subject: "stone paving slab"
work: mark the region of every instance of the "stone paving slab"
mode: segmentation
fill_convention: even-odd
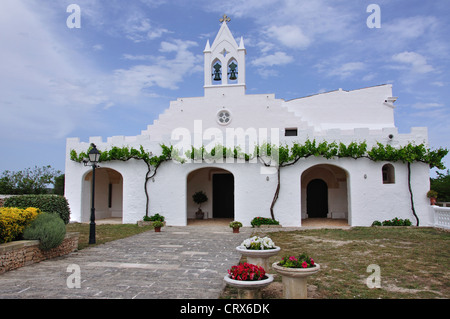
[[[152,231],[74,252],[66,256],[45,261],[5,273],[0,275],[0,299],[28,299],[32,298],[73,299],[81,298],[108,299],[112,298],[125,299],[217,299],[225,286],[223,277],[231,266],[239,262],[240,255],[234,248],[251,235],[253,228],[241,228],[240,234],[233,234],[229,226],[189,226],[187,227],[164,227],[160,234]],[[68,278],[71,283],[75,272],[67,267],[73,264],[78,265],[80,270],[80,288],[69,288],[67,284]]]

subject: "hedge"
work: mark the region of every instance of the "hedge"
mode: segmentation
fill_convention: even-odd
[[[67,200],[64,196],[58,195],[22,195],[18,196],[14,196],[6,199],[3,207],[15,207],[24,209],[30,207],[35,207],[39,209],[44,212],[58,214],[65,224],[68,224],[70,219],[70,209]]]
[[[59,246],[63,241],[65,237],[66,233],[66,228],[65,224],[61,218],[55,214],[47,213],[44,212],[38,216],[31,223],[24,231],[23,237],[27,240],[40,240],[39,249],[46,251]]]
[[[37,216],[41,214],[41,212],[39,209],[30,207],[26,209],[3,207],[0,210],[0,243],[6,243],[17,239],[21,239],[21,237],[25,229]]]

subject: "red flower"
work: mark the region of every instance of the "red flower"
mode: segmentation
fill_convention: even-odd
[[[303,268],[307,268],[308,266],[307,262],[305,261],[303,261],[302,266]]]
[[[265,271],[262,267],[251,264],[246,263],[242,263],[237,266],[232,266],[232,268],[228,270],[228,274],[229,274],[231,279],[238,280],[259,280],[263,279],[265,275]]]
[[[314,261],[311,257],[311,265],[314,265]]]

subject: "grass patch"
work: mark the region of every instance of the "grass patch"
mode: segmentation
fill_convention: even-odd
[[[145,226],[141,227],[136,224],[129,224],[107,225],[109,224],[101,225],[96,225],[96,244],[89,245],[89,231],[90,225],[82,223],[71,223],[66,225],[66,232],[80,232],[78,248],[80,250],[89,246],[93,246],[120,239],[132,236],[153,229],[153,226]]]
[[[269,236],[281,250],[279,254],[270,259],[271,264],[286,254],[299,254],[305,252],[321,265],[321,271],[308,279],[309,298],[322,299],[368,299],[384,298],[393,299],[450,298],[450,278],[448,269],[450,268],[450,252],[449,248],[450,232],[429,228],[401,227],[356,227],[349,230],[337,229],[319,229],[288,232],[269,232],[265,233],[258,231],[257,236]],[[366,284],[366,279],[373,273],[367,273],[367,267],[372,264],[379,265],[381,270],[381,288],[369,289]],[[263,291],[263,298],[282,298],[281,277],[276,275],[274,283]],[[236,298],[238,292],[231,290],[227,286],[221,298]],[[268,273],[277,274],[271,268]]]

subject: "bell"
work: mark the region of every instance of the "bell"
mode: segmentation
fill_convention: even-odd
[[[237,66],[233,61],[229,66],[230,68],[230,74],[229,72],[230,76],[229,79],[232,80],[236,80],[237,78],[236,74],[237,74],[236,70]]]
[[[212,80],[217,81],[221,81],[221,77],[220,72],[216,71],[214,71],[214,79]]]
[[[216,81],[221,81],[221,65],[217,63],[217,64],[214,65],[214,69],[215,69],[213,74],[214,76],[213,80]]]

